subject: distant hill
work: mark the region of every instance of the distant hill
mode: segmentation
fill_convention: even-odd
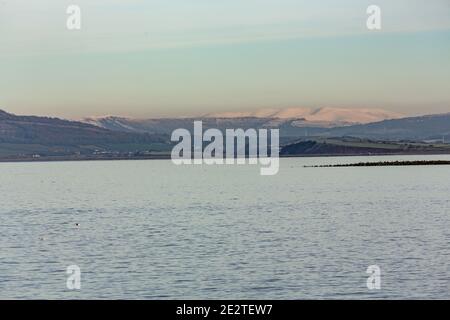
[[[245,130],[251,128],[257,129],[268,128],[279,128],[281,143],[295,141],[298,137],[302,137],[306,135],[315,135],[325,133],[327,128],[305,126],[301,127],[295,125],[293,120],[284,120],[254,117],[232,118],[190,118],[142,119],[133,119],[109,116],[100,118],[87,118],[82,121],[110,130],[132,133],[137,133],[164,134],[170,136],[175,129],[182,128],[186,129],[192,132],[194,121],[202,120],[203,129],[216,128],[223,132],[227,129],[234,129],[241,128]]]
[[[330,136],[351,136],[382,140],[411,140],[416,141],[439,140],[443,139],[450,143],[450,113],[440,114],[388,120],[361,125],[356,125],[344,127],[339,127],[330,129],[323,133],[323,135]]]
[[[226,118],[230,119],[235,118],[251,117],[281,120],[300,120],[300,125],[304,125],[324,127],[339,126],[355,124],[362,124],[389,119],[400,118],[400,114],[380,109],[348,108],[339,108],[326,107],[317,109],[307,108],[295,108],[273,109],[259,109],[255,111],[247,112],[235,112],[215,113],[204,116],[210,118]]]
[[[19,155],[26,156],[31,154],[52,155],[90,154],[94,152],[131,152],[155,149],[167,143],[167,137],[161,135],[139,134],[134,134],[109,130],[81,122],[70,121],[54,118],[31,116],[19,116],[0,110],[0,157],[15,155]]]
[[[210,128],[226,129],[227,128],[257,128],[264,127],[268,120],[264,118],[238,118],[234,119],[210,118],[180,118],[146,119],[134,119],[109,116],[110,117],[94,118],[86,118],[81,121],[100,127],[111,130],[136,133],[166,134],[170,135],[175,129],[184,128],[189,130],[193,129],[193,123],[198,120],[202,120],[205,129]]]
[[[81,121],[104,128],[117,131],[132,132],[162,133],[169,134],[174,130],[178,128],[191,128],[194,120],[202,120],[204,124],[205,128],[216,128],[220,129],[233,128],[278,128],[282,129],[282,135],[290,136],[292,134],[296,136],[305,134],[304,128],[326,128],[366,123],[399,117],[401,115],[380,109],[323,108],[318,109],[300,108],[288,108],[286,109],[262,109],[250,112],[232,112],[208,114],[200,117],[182,118],[144,119],[136,119],[112,116],[83,118]],[[315,133],[319,130],[313,130]]]
[[[304,119],[267,118],[258,116],[252,117],[229,117],[217,118],[213,117],[191,118],[144,119],[144,120],[115,117],[89,118],[81,122],[64,120],[55,118],[32,116],[19,116],[0,110],[0,159],[7,157],[54,156],[97,155],[151,154],[156,153],[168,155],[173,144],[170,140],[170,136],[174,129],[183,128],[193,131],[194,120],[203,120],[203,129],[214,128],[220,129],[279,128],[283,155],[344,154],[407,153],[447,152],[450,140],[450,113],[379,121],[371,123],[333,127],[322,126]],[[391,142],[398,142],[393,147]],[[328,113],[322,109],[321,114]]]
[[[450,154],[450,144],[436,144],[396,142],[374,141],[366,139],[352,138],[319,138],[315,139],[305,140],[283,146],[279,155],[286,156],[343,155],[376,155],[399,154]]]
[[[282,139],[288,139],[312,136],[338,137],[351,136],[371,139],[388,140],[433,140],[442,139],[450,141],[450,113],[425,116],[411,117],[385,120],[362,124],[350,124],[343,119],[356,119],[362,115],[358,115],[352,118],[347,109],[343,110],[339,113],[335,110],[331,113],[333,117],[327,118],[329,113],[325,107],[319,111],[322,120],[329,119],[323,122],[292,118],[273,118],[261,117],[269,113],[261,113],[257,116],[245,116],[248,114],[239,114],[246,117],[215,117],[211,115],[201,118],[191,118],[141,119],[135,119],[116,117],[92,118],[85,118],[84,122],[107,129],[126,132],[160,134],[170,134],[174,130],[178,128],[192,129],[194,120],[202,120],[205,129],[210,128],[217,128],[223,130],[227,128],[279,128]],[[341,126],[329,127],[333,122],[338,119]],[[371,119],[367,112],[365,120]],[[341,113],[341,118],[333,118]],[[346,125],[342,125],[345,121]]]

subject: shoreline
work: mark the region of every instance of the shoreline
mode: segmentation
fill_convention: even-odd
[[[13,163],[26,162],[30,163],[35,162],[60,162],[83,161],[116,161],[139,160],[171,160],[170,154],[163,154],[159,155],[135,156],[109,156],[104,157],[98,156],[76,156],[72,157],[68,156],[52,156],[35,158],[31,157],[17,158],[0,158],[0,163]],[[414,153],[388,153],[366,154],[323,154],[291,155],[280,155],[279,158],[301,158],[332,157],[370,157],[393,156],[403,156],[440,155],[450,155],[448,152],[416,152]],[[319,167],[317,166],[308,166],[311,167]],[[333,166],[331,165],[327,167]]]

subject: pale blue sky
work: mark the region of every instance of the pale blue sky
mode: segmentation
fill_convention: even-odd
[[[76,117],[111,114],[141,117],[194,115],[219,111],[242,110],[264,107],[376,107],[411,114],[450,112],[450,0],[400,0],[392,1],[340,0],[305,1],[297,0],[73,0],[0,0],[0,108],[16,113]],[[82,10],[82,30],[67,31],[65,7],[70,4],[78,4]],[[366,7],[371,4],[380,5],[382,12],[382,31],[366,30]]]

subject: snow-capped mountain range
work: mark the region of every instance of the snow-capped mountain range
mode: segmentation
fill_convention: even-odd
[[[360,108],[356,109],[352,108],[335,108],[325,107],[316,109],[310,108],[296,108],[274,109],[259,109],[255,111],[243,112],[229,112],[208,114],[204,117],[219,118],[233,118],[252,117],[261,118],[284,119],[301,119],[304,121],[312,123],[333,124],[362,124],[390,119],[400,118],[403,115],[381,109],[366,109]]]
[[[380,109],[344,108],[334,108],[326,107],[317,109],[307,108],[263,109],[249,111],[213,113],[204,115],[197,117],[175,118],[167,118],[159,119],[155,118],[145,119],[137,119],[112,116],[84,118],[80,121],[108,129],[131,132],[168,133],[177,128],[181,128],[192,125],[193,120],[203,120],[205,127],[232,128],[245,128],[278,127],[288,124],[293,127],[309,127],[326,128],[348,126],[358,124],[364,124],[391,119],[402,118],[401,114]]]

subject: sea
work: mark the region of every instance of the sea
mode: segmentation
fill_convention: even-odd
[[[450,166],[343,167],[313,168],[304,166],[312,165],[405,160],[450,160],[450,156],[407,156],[282,158],[278,175],[262,177],[259,165],[176,165],[167,160],[88,161],[0,163],[0,299],[450,299]]]

